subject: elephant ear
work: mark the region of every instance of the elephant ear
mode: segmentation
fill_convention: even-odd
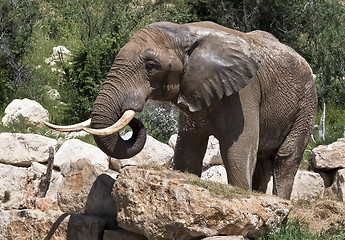
[[[180,84],[180,93],[178,97],[178,103],[187,108],[193,113],[209,106],[214,102],[219,101],[225,96],[229,96],[245,87],[249,83],[251,78],[256,74],[260,64],[260,58],[253,50],[245,40],[235,34],[231,34],[224,32],[207,29],[201,30],[199,34],[195,28],[192,35],[196,38],[186,49],[185,67],[183,76]]]

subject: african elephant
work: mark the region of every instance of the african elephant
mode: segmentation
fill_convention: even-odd
[[[256,31],[245,33],[223,27],[211,22],[190,23],[181,25],[167,22],[157,22],[139,30],[119,52],[95,101],[91,119],[81,124],[60,128],[60,130],[73,130],[84,129],[92,133],[97,144],[106,154],[116,158],[128,158],[138,153],[144,146],[146,134],[143,124],[134,117],[135,112],[140,112],[148,99],[171,101],[181,110],[178,136],[174,158],[174,168],[201,176],[202,164],[209,136],[213,135],[219,140],[222,159],[227,172],[229,184],[261,191],[266,191],[268,180],[273,175],[273,193],[279,197],[290,199],[294,178],[310,136],[315,118],[317,106],[317,96],[312,71],[307,62],[291,48],[281,43],[270,34],[262,31]],[[125,142],[116,132],[128,124],[133,130],[133,137]]]

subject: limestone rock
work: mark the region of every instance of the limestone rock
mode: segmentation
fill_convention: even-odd
[[[167,144],[162,143],[150,136],[147,136],[146,142],[142,151],[135,156],[129,159],[119,159],[111,158],[111,164],[113,169],[118,170],[126,166],[131,165],[156,165],[160,166],[167,165],[171,162],[172,158],[173,158],[174,152]],[[133,132],[128,132],[123,138],[128,140]]]
[[[10,211],[0,210],[0,239],[44,239],[47,235],[49,231],[52,227],[54,223],[63,213],[59,211],[53,211],[43,212],[39,210],[27,209],[21,210],[14,210]],[[66,231],[68,227],[68,222],[62,222],[58,227],[50,239],[55,240],[66,240]]]
[[[0,162],[20,166],[30,166],[32,162],[47,162],[49,155],[49,147],[53,147],[55,149],[57,142],[55,139],[53,139],[39,135],[33,134],[9,133],[0,133]]]
[[[213,165],[215,166],[211,166],[202,172],[201,177],[201,179],[211,181],[217,182],[225,184],[228,184],[227,175],[225,167],[221,165]]]
[[[71,163],[69,172],[65,176],[63,183],[58,192],[58,202],[60,209],[64,212],[92,215],[102,218],[105,223],[108,227],[108,229],[117,229],[116,214],[116,206],[111,194],[114,182],[114,178],[107,174],[102,173],[102,171],[93,165],[86,159],[81,159],[76,162]]]
[[[27,168],[13,166],[4,164],[0,164],[0,209],[10,210],[11,209],[15,209],[32,208],[35,195],[37,188],[33,182],[33,176]]]
[[[294,181],[294,183],[290,199],[293,200],[297,200],[301,199],[306,200],[311,200],[323,196],[325,188],[325,185],[323,177],[319,173],[308,171],[297,171]],[[266,194],[272,194],[273,188],[273,178],[271,177],[270,181],[269,181],[267,189]]]
[[[53,200],[57,200],[57,193],[63,181],[63,177],[61,173],[54,170],[53,169],[48,190],[45,196]],[[33,174],[33,181],[37,187],[39,184],[43,176],[46,174],[47,168],[45,165],[38,163],[34,162],[28,170]]]
[[[254,236],[267,231],[269,227],[277,225],[283,221],[292,207],[290,202],[273,196],[263,195],[251,195],[247,192],[242,195],[235,195],[230,199],[219,196],[201,187],[188,183],[202,180],[187,181],[185,175],[166,169],[127,167],[118,177],[115,183],[113,193],[118,210],[118,222],[120,227],[129,231],[145,236],[149,239],[177,239],[182,240],[222,235],[231,235]],[[221,186],[229,187],[229,191],[234,190],[228,185]]]
[[[5,111],[5,115],[2,119],[2,121],[3,125],[7,126],[11,124],[20,122],[21,118],[29,125],[34,125],[43,124],[43,121],[48,121],[49,117],[49,114],[47,110],[43,108],[40,104],[35,101],[26,98],[22,99],[23,100],[17,99],[13,100],[6,108]]]
[[[294,183],[291,195],[291,200],[296,200],[300,199],[309,200],[317,198],[323,196],[324,191],[325,187],[323,178],[321,177],[319,173],[312,172],[308,171],[298,171],[295,177]]]
[[[208,143],[207,150],[204,157],[203,164],[204,166],[209,165],[214,165],[218,164],[219,165],[223,163],[222,160],[220,153],[219,146],[219,142],[214,136],[210,136],[209,139]],[[169,140],[169,146],[174,149],[175,149],[176,142],[177,138],[177,134],[173,134]]]
[[[333,184],[331,187],[334,193],[339,199],[341,201],[345,202],[345,169],[340,169],[338,170],[337,170]]]
[[[342,139],[339,139],[335,142],[327,146],[321,145],[317,147],[312,150],[312,162],[315,168],[317,169],[328,170],[340,168],[345,168],[345,138],[340,138]]]
[[[54,159],[54,166],[59,167],[63,176],[67,172],[69,172],[70,164],[82,158],[88,159],[90,163],[94,165],[103,171],[107,171],[109,169],[109,165],[108,156],[104,153],[97,147],[86,143],[78,139],[71,139],[64,142],[61,147],[56,153]]]
[[[85,207],[87,203],[89,193],[96,179],[101,172],[101,171],[91,164],[88,159],[79,159],[79,160],[70,164],[69,171],[64,174],[64,179],[62,184],[58,192],[58,201],[60,209],[64,212],[74,213],[81,214],[85,213]]]
[[[209,237],[201,239],[203,240],[243,240],[248,239],[243,237],[244,236],[216,236],[214,237]]]
[[[135,233],[129,232],[125,230],[121,229],[117,230],[106,230],[104,231],[103,240],[147,240],[147,238],[141,235],[139,235]]]

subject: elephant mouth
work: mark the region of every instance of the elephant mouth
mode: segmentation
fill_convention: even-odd
[[[110,135],[118,132],[128,125],[133,119],[135,115],[135,111],[131,110],[126,110],[128,111],[125,111],[121,118],[112,125],[108,127],[100,129],[95,129],[90,127],[91,123],[91,118],[83,122],[71,125],[63,126],[55,125],[48,122],[44,121],[44,124],[48,127],[55,130],[65,132],[79,131],[84,130],[84,131],[94,135],[101,136]]]

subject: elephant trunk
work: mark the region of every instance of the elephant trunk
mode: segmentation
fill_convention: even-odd
[[[142,97],[137,91],[125,95],[122,93],[126,91],[120,91],[114,87],[112,83],[106,81],[95,101],[92,113],[91,124],[91,128],[96,129],[103,129],[109,127],[119,120],[125,111],[131,109],[137,112],[141,110],[145,101],[139,100],[140,99],[146,99],[146,97]],[[133,118],[128,125],[132,128],[133,133],[131,138],[127,140],[122,139],[118,132],[110,135],[101,136],[99,135],[93,135],[96,143],[100,149],[108,155],[115,158],[120,159],[128,158],[132,157],[141,151],[146,141],[146,130],[143,124],[137,119]]]

